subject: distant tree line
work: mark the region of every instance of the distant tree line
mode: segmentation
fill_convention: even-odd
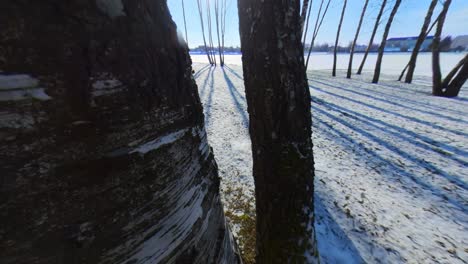
[[[451,48],[452,42],[452,36],[448,36],[441,40],[440,47],[440,52],[457,52],[466,51],[465,47],[459,46],[460,47]],[[312,48],[312,52],[333,52],[335,46],[327,43],[317,44]],[[368,52],[377,52],[379,48],[379,44],[375,43],[370,46],[366,45],[355,45],[360,48],[353,51],[356,53],[364,53],[368,48]],[[337,45],[337,53],[351,53],[351,48],[352,42],[345,46]],[[241,48],[237,46],[223,47],[225,53],[241,53]],[[205,53],[205,48],[203,44],[189,50],[192,52],[197,53]],[[432,44],[426,48],[419,50],[422,52],[432,52]],[[308,50],[311,46],[309,44],[305,44],[304,50]],[[409,48],[402,47],[401,52],[407,52]],[[218,49],[218,46],[213,48]]]
[[[225,53],[239,53],[241,52],[241,48],[237,46],[235,47],[231,46],[229,47],[223,47],[224,54]],[[204,45],[200,45],[198,46],[190,49],[190,52],[197,53],[205,53],[205,47]],[[216,49],[218,49],[218,47],[213,47]]]

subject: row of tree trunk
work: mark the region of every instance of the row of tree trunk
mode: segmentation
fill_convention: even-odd
[[[198,11],[200,19],[205,51],[207,55],[208,61],[212,66],[217,64],[215,53],[216,54],[215,48],[213,42],[212,24],[211,9],[211,0],[206,0],[204,7],[202,0],[197,0]],[[220,65],[224,67],[224,48],[226,19],[227,9],[226,0],[214,0],[214,9],[215,17],[216,31],[218,43],[218,50]],[[208,33],[206,38],[205,29],[205,23],[204,14],[206,11],[206,24]],[[185,20],[185,10],[184,12],[184,22]],[[207,43],[207,38],[208,38],[208,46]],[[186,40],[187,38],[187,32],[186,34]],[[183,6],[183,0],[182,1]]]
[[[373,82],[377,83],[379,79],[382,60],[385,46],[387,38],[391,28],[392,23],[401,3],[401,0],[396,0],[393,7],[387,22],[380,46],[379,47],[378,55],[374,73]],[[378,13],[367,48],[358,70],[356,74],[361,74],[378,29],[388,0],[383,0]],[[365,16],[369,2],[369,0],[365,0],[358,24],[354,39],[351,45],[350,55],[347,72],[347,78],[351,78],[352,74],[352,70],[355,48],[361,29]],[[333,63],[332,76],[336,77],[337,56],[337,52],[340,35],[343,22],[346,11],[347,4],[347,0],[344,0],[341,14],[336,36],[334,50],[334,56]]]

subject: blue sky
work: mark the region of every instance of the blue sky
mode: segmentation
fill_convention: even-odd
[[[430,0],[403,0],[402,4],[392,26],[390,37],[413,36],[419,34],[420,28],[430,2]],[[443,35],[448,35],[455,36],[468,34],[468,0],[453,0],[449,11],[444,29]],[[316,43],[334,43],[338,22],[342,6],[343,0],[331,0],[330,8],[317,38]],[[340,45],[347,45],[354,37],[355,31],[364,2],[364,0],[348,0],[348,6],[343,25],[340,41]],[[193,48],[203,43],[201,28],[196,0],[184,0],[186,13],[189,46]],[[240,46],[238,27],[237,0],[227,0],[226,36],[225,41],[227,46]],[[377,15],[381,0],[370,0],[369,6],[358,42],[360,44],[365,44],[369,39],[375,19]],[[176,23],[180,32],[184,32],[183,25],[183,20],[181,4],[181,0],[167,0],[173,19]],[[313,25],[319,8],[320,0],[313,0],[313,5],[312,16],[309,23]],[[389,0],[391,4],[387,4],[387,10],[385,14],[388,15],[393,4],[393,0]],[[214,11],[212,11],[213,25],[213,30],[215,30],[214,15]],[[384,24],[380,26],[379,34],[383,31]],[[437,10],[440,10],[441,4],[439,4]],[[376,40],[380,41],[379,35]],[[201,1],[205,4],[205,0]]]

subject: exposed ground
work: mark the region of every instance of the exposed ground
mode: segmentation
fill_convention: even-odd
[[[312,103],[314,155],[316,164],[316,226],[322,263],[466,263],[468,256],[468,100],[467,86],[463,88],[460,97],[453,99],[441,98],[430,96],[430,77],[416,76],[415,83],[410,85],[397,83],[395,75],[383,76],[379,85],[370,84],[371,73],[349,80],[342,77],[332,78],[329,71],[320,70],[308,72]],[[246,196],[253,189],[252,166],[248,128],[248,116],[243,83],[241,66],[229,65],[224,69],[211,67],[201,63],[194,63],[194,70],[204,108],[209,141],[214,150],[222,179],[222,187],[239,186],[245,189]]]

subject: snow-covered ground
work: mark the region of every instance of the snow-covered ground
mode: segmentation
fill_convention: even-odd
[[[366,71],[362,77],[354,76],[352,80],[344,78],[344,71],[339,72],[339,77],[331,78],[329,69],[308,71],[312,100],[314,154],[316,163],[316,220],[317,238],[323,263],[467,263],[468,254],[468,86],[463,87],[460,97],[452,99],[431,96],[430,78],[421,70],[430,66],[419,66],[414,84],[401,84],[395,81],[398,66],[388,67],[384,65],[381,83],[377,85],[370,84],[371,73]],[[253,189],[251,170],[252,165],[248,127],[248,116],[239,56],[227,59],[229,64],[225,69],[210,67],[203,63],[194,63],[195,76],[204,108],[209,141],[214,150],[222,179],[222,188],[228,184]],[[445,72],[463,56],[455,54],[444,62],[443,68]]]
[[[410,57],[411,53],[385,53],[382,64],[382,69],[384,73],[389,74],[399,75],[408,62]],[[311,54],[308,70],[324,70],[331,69],[333,64],[333,55],[329,53],[314,53]],[[417,65],[415,75],[432,76],[432,54],[427,52],[425,53],[421,53],[418,57]],[[447,73],[462,59],[465,54],[463,53],[441,53],[441,69],[443,74]],[[339,52],[337,62],[337,69],[347,69],[349,58],[349,54]],[[369,71],[374,69],[377,57],[376,53],[370,53],[367,59],[364,69]],[[239,55],[226,55],[225,60],[227,65],[242,65],[241,56]],[[202,63],[207,63],[207,59],[206,55],[200,54],[195,55],[191,55],[193,62]],[[356,53],[353,60],[354,64],[353,65],[357,68],[361,63],[363,55],[362,53]]]

